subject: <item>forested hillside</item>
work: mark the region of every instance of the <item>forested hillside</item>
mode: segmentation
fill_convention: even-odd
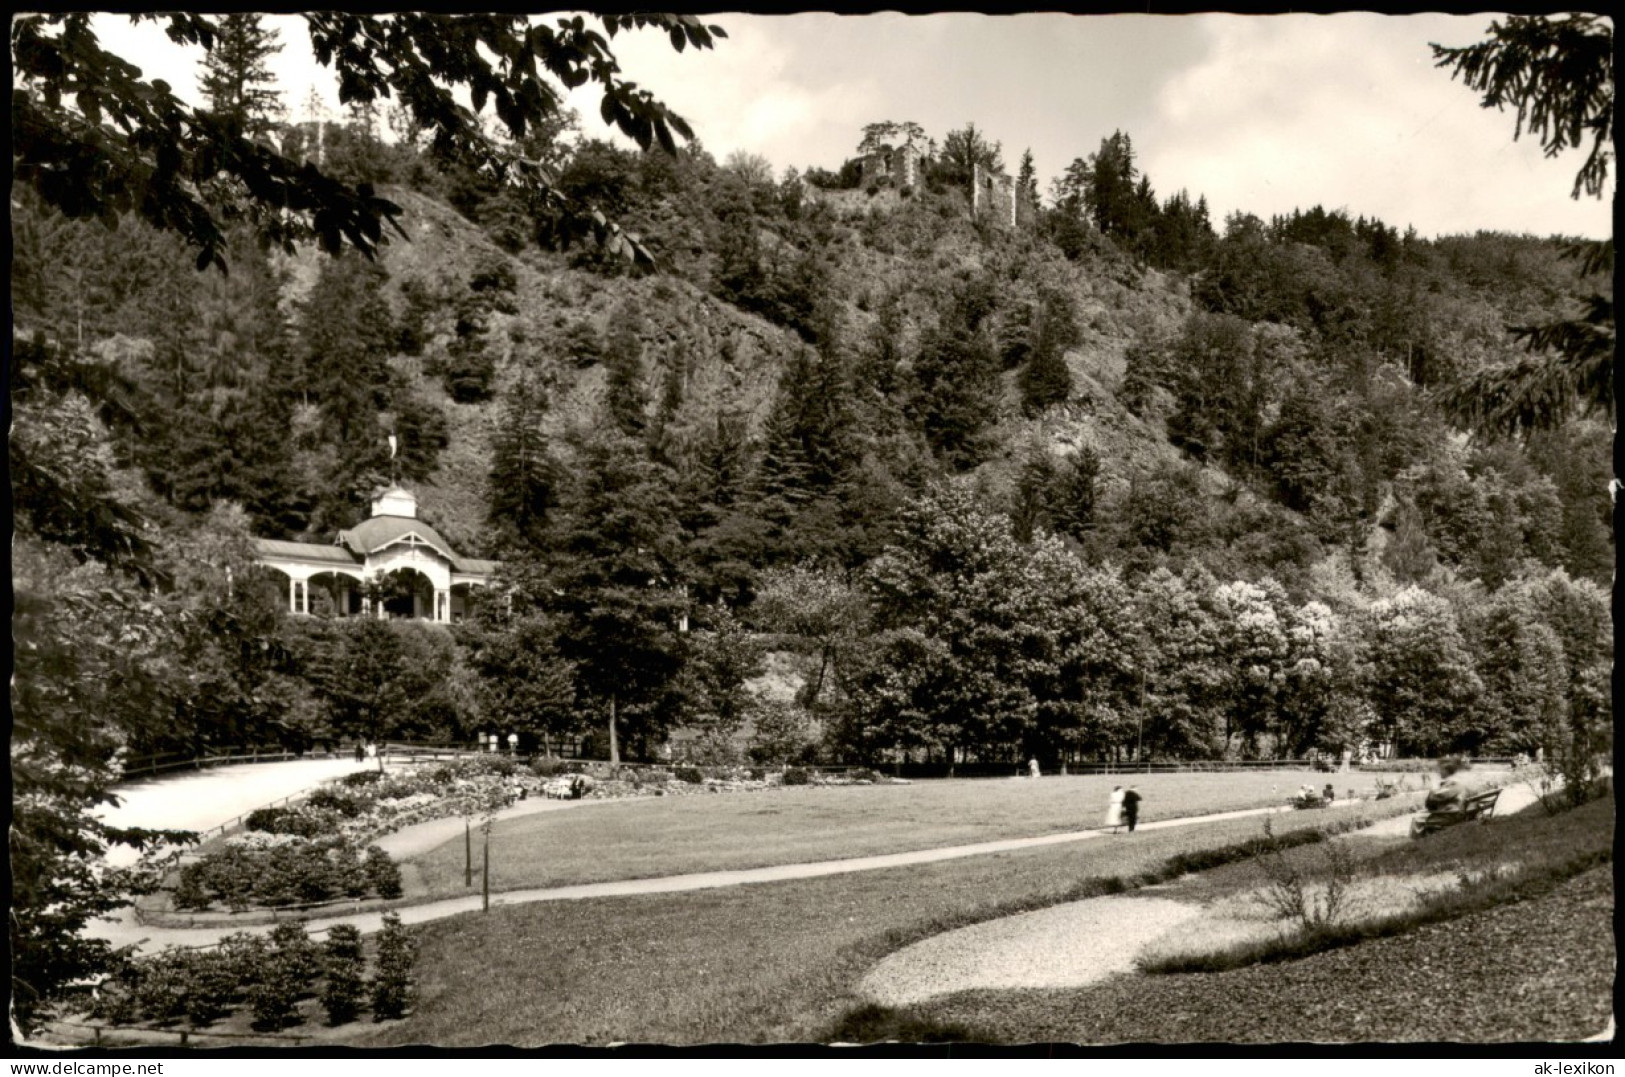
[[[1459,379],[1522,354],[1506,328],[1569,316],[1576,296],[1611,284],[1582,276],[1556,239],[1484,234],[1433,239],[1319,205],[1269,222],[1241,213],[1215,225],[1200,194],[1159,199],[1122,131],[1076,162],[1042,201],[1024,160],[1014,229],[972,215],[970,167],[1002,169],[1001,147],[975,126],[944,134],[917,188],[860,187],[855,161],[777,178],[759,157],[621,150],[558,125],[523,148],[558,169],[563,194],[621,223],[651,258],[629,261],[572,227],[573,219],[419,149],[412,126],[360,110],[350,123],[277,127],[273,136],[340,177],[370,183],[403,210],[381,255],[268,252],[236,233],[220,269],[198,270],[181,240],[133,220],[68,221],[20,184],[13,192],[13,483],[22,522],[16,576],[46,594],[118,594],[144,626],[145,651],[108,652],[128,722],[116,735],[132,755],[274,740],[297,746],[356,735],[457,741],[494,728],[602,754],[611,713],[619,751],[656,758],[680,728],[688,755],[843,761],[1258,755],[1354,750],[1525,752],[1607,735],[1610,430],[1600,418],[1578,418],[1519,442],[1468,437],[1437,401]],[[286,616],[285,583],[252,565],[252,537],[328,542],[395,481],[419,494],[423,516],[463,553],[504,560],[497,600],[452,628]],[[123,614],[86,604],[82,624],[42,620],[37,638],[82,662],[86,638],[117,639]],[[154,592],[99,566],[90,548],[155,552]]]

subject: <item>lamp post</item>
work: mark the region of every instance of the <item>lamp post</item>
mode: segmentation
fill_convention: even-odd
[[[1139,694],[1137,710],[1137,732],[1135,760],[1137,764],[1143,764],[1143,727],[1145,708],[1145,670],[1143,664],[1140,671],[1139,688]]]

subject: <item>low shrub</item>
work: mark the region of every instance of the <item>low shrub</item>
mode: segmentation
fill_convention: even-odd
[[[812,779],[811,772],[803,768],[797,767],[791,767],[784,771],[782,782],[786,786],[801,786],[811,784]]]
[[[377,971],[372,983],[371,1002],[375,1021],[403,1017],[410,1003],[411,973],[416,956],[416,943],[402,925],[398,914],[385,914],[382,928],[377,939]]]
[[[700,784],[703,780],[703,775],[697,767],[689,766],[680,766],[675,768],[674,773],[676,780],[691,784]]]
[[[270,963],[284,968],[295,982],[298,995],[309,994],[323,970],[323,961],[317,944],[309,938],[301,922],[284,922],[277,925],[270,934],[271,950]]]
[[[533,774],[539,777],[552,777],[571,772],[574,766],[571,762],[559,759],[538,757],[532,759],[529,763],[529,768]]]
[[[337,924],[330,929],[322,946],[325,960],[329,962],[336,961],[362,961],[364,952],[362,936],[358,928],[350,924]]]
[[[297,1003],[302,986],[290,968],[280,962],[272,961],[262,969],[259,976],[248,992],[248,1001],[253,1014],[253,1028],[262,1031],[278,1031],[299,1022]]]
[[[335,1026],[353,1021],[359,1013],[365,994],[364,967],[359,958],[343,959],[330,957],[327,963],[325,980],[320,998],[330,1024]]]
[[[187,1019],[194,1026],[206,1025],[229,1012],[238,997],[241,982],[232,957],[215,951],[199,951],[188,952],[184,967],[186,978],[185,1006]]]
[[[401,872],[398,866],[381,847],[374,845],[366,849],[364,860],[364,870],[366,878],[372,888],[381,898],[390,899],[399,898],[402,894]]]
[[[257,809],[249,813],[244,819],[244,825],[247,830],[268,833],[281,833],[279,826],[284,819],[294,813],[291,809],[272,807]]]
[[[352,788],[357,788],[375,784],[383,779],[384,775],[381,771],[373,770],[351,772],[340,780],[342,785]]]
[[[317,813],[296,808],[260,808],[248,814],[244,821],[245,829],[252,832],[293,835],[307,838],[316,837],[333,830],[331,819]]]
[[[343,897],[360,898],[377,889],[380,882],[399,887],[398,868],[392,875],[381,868],[369,870],[362,851],[347,839],[332,837],[313,840],[296,840],[265,848],[228,845],[183,868],[172,900],[178,909],[204,909],[218,902],[237,912],[253,906],[272,907],[318,903]]]
[[[140,1008],[134,986],[130,978],[131,973],[125,973],[103,982],[97,989],[91,1011],[93,1018],[115,1025],[133,1024],[140,1020]]]
[[[134,1005],[144,1019],[158,1025],[176,1024],[186,1012],[186,993],[189,979],[188,956],[186,951],[170,948],[138,963],[133,985]]]
[[[882,781],[881,776],[875,771],[869,768],[857,767],[847,772],[847,777],[854,782],[868,782],[872,783]]]
[[[270,961],[270,946],[266,937],[245,932],[238,932],[222,938],[214,951],[228,967],[238,988],[239,998],[258,975],[260,969]]]
[[[1368,764],[1359,764],[1356,769],[1367,772],[1416,773],[1436,773],[1438,765],[1437,760],[1425,759],[1407,759],[1405,760],[1394,760]]]
[[[323,956],[326,978],[320,1000],[332,1026],[355,1020],[363,1003],[365,992],[363,946],[359,930],[352,925],[340,924],[331,928],[323,947]]]
[[[315,791],[307,798],[306,803],[312,809],[330,811],[347,818],[353,818],[361,814],[362,807],[355,799],[332,790],[323,788]]]

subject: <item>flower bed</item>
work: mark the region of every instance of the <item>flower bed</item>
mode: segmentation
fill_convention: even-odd
[[[253,907],[278,907],[313,904],[344,898],[399,897],[402,891],[399,869],[378,846],[361,847],[341,836],[311,839],[296,835],[253,832],[227,841],[222,847],[183,868],[172,900],[177,908],[199,911],[220,903],[237,912]]]
[[[340,838],[361,847],[382,835],[422,822],[464,814],[481,814],[514,801],[522,789],[540,792],[540,784],[510,760],[477,758],[426,767],[415,771],[384,774],[374,770],[348,775],[334,786],[318,789],[301,804],[292,807],[260,809],[249,814],[244,823],[250,833],[299,836],[308,839]]]

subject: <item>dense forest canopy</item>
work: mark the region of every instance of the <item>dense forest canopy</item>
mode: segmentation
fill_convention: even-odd
[[[760,159],[671,145],[654,123],[641,151],[582,136],[572,115],[540,106],[475,155],[450,152],[422,97],[355,92],[342,122],[288,122],[280,112],[254,16],[230,16],[186,138],[224,137],[242,156],[350,191],[336,257],[247,212],[242,192],[186,187],[187,224],[18,170],[13,185],[12,477],[16,524],[18,775],[50,803],[106,798],[106,787],[66,788],[74,766],[106,776],[130,757],[267,743],[306,748],[356,737],[456,743],[499,728],[537,749],[656,759],[680,729],[690,759],[861,762],[1263,757],[1358,751],[1595,754],[1611,737],[1609,426],[1571,409],[1511,440],[1440,405],[1466,381],[1525,360],[1509,329],[1576,318],[1576,296],[1612,293],[1612,261],[1568,259],[1561,239],[1489,234],[1432,238],[1336,207],[1213,221],[1200,191],[1159,196],[1122,130],[1079,152],[1045,202],[1022,159],[1015,228],[973,216],[966,176],[1001,164],[1002,146],[976,125],[942,133],[887,119],[853,131],[865,152],[906,140],[924,153],[918,187],[861,186],[855,159],[774,175]],[[287,613],[287,578],[254,563],[256,538],[330,542],[394,482],[417,492],[424,517],[463,554],[502,560],[498,581],[467,619],[450,626]],[[19,151],[30,168],[71,97],[26,64],[13,115],[41,125]],[[489,164],[494,160],[545,162],[548,199]],[[43,848],[74,828],[67,808],[24,837]],[[14,56],[51,37],[38,19],[14,33]],[[69,21],[54,45],[96,57]],[[69,979],[95,955],[59,953]],[[607,221],[648,257],[626,259]],[[690,23],[660,26],[696,46]]]

